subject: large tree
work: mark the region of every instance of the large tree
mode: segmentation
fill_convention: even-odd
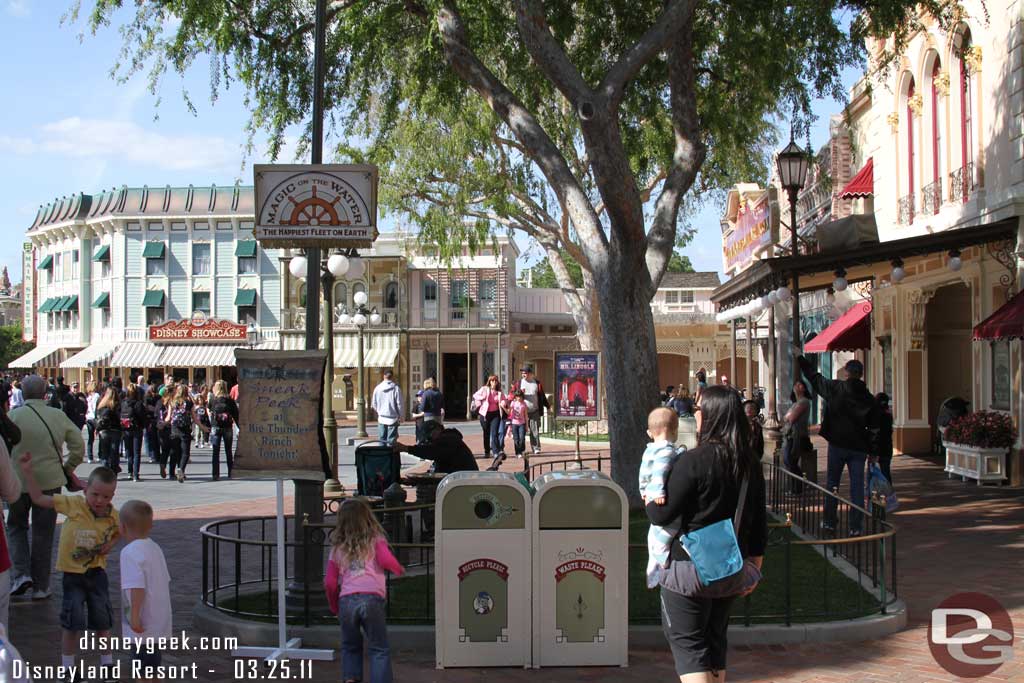
[[[331,0],[328,4],[327,126],[347,156],[370,158],[395,177],[393,204],[410,212],[444,253],[467,236],[482,241],[493,224],[509,227],[543,224],[548,256],[567,249],[585,269],[584,293],[599,316],[606,379],[615,397],[609,404],[613,475],[637,502],[636,475],[647,413],[657,400],[654,328],[649,303],[670,260],[677,237],[681,202],[697,190],[719,188],[762,170],[767,146],[774,142],[772,125],[780,114],[806,120],[814,95],[842,96],[841,70],[861,63],[865,37],[890,36],[872,56],[881,65],[899,51],[920,7],[948,21],[956,7],[942,0],[480,0]],[[267,131],[275,153],[293,124],[309,124],[312,90],[312,0],[166,0],[135,3],[130,15],[118,14],[123,0],[96,0],[88,18],[93,29],[114,21],[121,23],[125,51],[117,68],[123,77],[148,67],[154,88],[168,68],[184,73],[204,54],[212,58],[213,90],[239,80],[247,92],[250,132]],[[437,150],[445,155],[429,175],[417,164]],[[479,222],[466,222],[466,209],[479,209]]]

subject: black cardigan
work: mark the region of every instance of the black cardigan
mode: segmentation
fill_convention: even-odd
[[[740,483],[736,481],[712,446],[701,445],[694,449],[681,453],[669,473],[666,485],[666,498],[664,506],[651,502],[645,508],[652,524],[665,526],[681,518],[683,532],[691,532],[724,519],[732,519],[735,513],[739,496]],[[740,527],[739,542],[743,557],[764,556],[767,540],[767,524],[765,482],[760,464],[748,484],[747,496]],[[683,560],[688,558],[680,543],[674,543],[672,549],[672,559]]]

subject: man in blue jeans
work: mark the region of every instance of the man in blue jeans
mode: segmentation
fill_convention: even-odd
[[[383,372],[383,379],[375,388],[372,396],[371,407],[376,412],[378,421],[378,439],[391,446],[397,441],[399,425],[403,414],[403,401],[401,391],[397,384],[393,382],[393,372],[389,368]]]
[[[839,487],[844,467],[848,468],[850,475],[850,500],[854,505],[849,514],[849,536],[859,536],[862,532],[862,514],[860,510],[864,504],[864,490],[865,468],[869,453],[873,452],[873,444],[879,423],[878,405],[863,381],[863,364],[857,360],[850,360],[844,367],[846,378],[842,380],[830,380],[823,377],[805,357],[799,356],[800,370],[812,385],[814,390],[826,403],[820,433],[828,443],[827,472],[827,489],[835,492]],[[823,529],[834,532],[837,524],[837,503],[835,498],[827,497],[825,501]]]

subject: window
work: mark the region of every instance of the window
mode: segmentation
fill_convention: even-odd
[[[162,276],[166,274],[165,262],[163,258],[158,259],[146,259],[146,276]]]
[[[302,283],[299,287],[298,296],[299,306],[304,308],[306,306],[307,294],[306,285]]]
[[[906,195],[912,198],[915,192],[915,184],[914,169],[916,161],[915,156],[914,133],[914,114],[911,102],[915,95],[915,86],[913,78],[911,77],[907,92],[906,114],[907,130],[907,178],[908,186]],[[908,223],[913,222],[913,209],[911,208]]]
[[[468,286],[468,282],[464,280],[454,280],[451,282],[450,295],[450,308],[452,309],[451,316],[452,320],[465,320],[466,316],[466,311],[469,307]]]
[[[423,282],[423,316],[425,320],[436,320],[438,313],[438,297],[437,284],[434,280],[426,279]]]
[[[491,321],[496,320],[496,314],[497,284],[496,280],[482,280],[480,284],[479,295],[481,314],[481,320],[487,320]]]
[[[146,307],[146,326],[163,324],[164,320],[165,312],[163,307]]]
[[[210,292],[203,292],[197,291],[192,293],[192,308],[193,312],[197,311],[201,311],[210,316],[211,310],[211,296]]]
[[[257,321],[257,308],[254,304],[253,306],[238,306],[238,323],[247,325],[251,323],[255,325]]]
[[[973,169],[969,168],[973,162],[973,87],[971,75],[971,67],[967,57],[971,50],[971,34],[966,30],[961,41],[961,47],[959,63],[960,79],[960,118],[961,140],[961,187],[952,189],[961,193],[963,202],[967,202],[971,185]]]
[[[52,281],[58,281],[63,280],[63,270],[62,266],[63,262],[63,254],[59,252],[54,255],[54,258],[52,272],[53,274]]]
[[[161,276],[166,275],[166,267],[165,244],[161,241],[150,241],[145,244],[142,255],[146,262],[146,272],[147,276]]]
[[[106,278],[110,277],[111,271],[111,266],[109,260],[105,260],[100,262],[100,278]]]
[[[349,307],[348,290],[346,283],[336,283],[334,289],[334,302],[335,306],[343,306],[347,308]]]
[[[239,274],[256,274],[258,271],[258,261],[256,257],[242,257],[238,259],[238,270]]]
[[[891,337],[885,337],[880,340],[882,357],[882,371],[883,375],[882,380],[884,392],[891,397],[893,396],[893,356],[892,341]]]
[[[100,324],[101,328],[110,328],[111,324],[111,312],[109,306],[104,308],[100,309],[101,313],[101,319]]]
[[[424,378],[433,378],[437,379],[437,352],[425,351],[424,354],[424,363],[423,374]]]
[[[238,259],[238,270],[239,274],[254,274],[258,272],[257,248],[257,244],[255,240],[241,240],[236,243],[235,255]]]
[[[694,303],[694,292],[690,290],[679,291],[679,299],[680,303],[686,304],[690,304]]]
[[[1001,410],[1010,410],[1011,392],[1010,340],[993,341],[991,345],[992,391],[991,408]]]
[[[395,282],[389,282],[385,285],[384,290],[383,307],[386,309],[396,309],[398,306],[398,284]]]
[[[677,304],[679,299],[679,292],[674,290],[670,290],[665,292],[665,304]]]
[[[933,158],[932,163],[933,169],[933,194],[931,198],[926,197],[926,202],[930,199],[933,206],[933,213],[938,214],[941,203],[941,180],[943,176],[941,159],[943,149],[942,140],[941,105],[939,89],[937,81],[941,74],[941,62],[936,58],[932,71],[931,88],[932,134]]]
[[[192,275],[209,275],[211,271],[211,245],[208,243],[198,243],[194,242],[192,245]]]

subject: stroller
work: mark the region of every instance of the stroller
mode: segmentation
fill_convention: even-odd
[[[944,457],[945,451],[943,444],[944,436],[946,429],[953,420],[969,413],[969,409],[970,403],[960,397],[954,396],[946,399],[940,404],[936,418],[936,447],[934,450]]]

